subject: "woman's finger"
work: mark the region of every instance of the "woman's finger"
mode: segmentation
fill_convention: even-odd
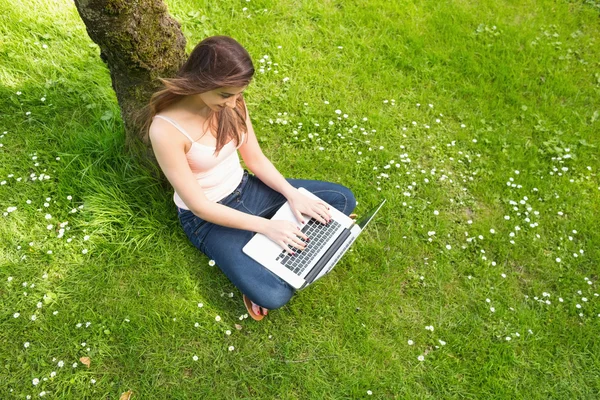
[[[311,215],[314,219],[323,224],[327,224],[328,223],[330,218],[327,216],[323,210],[320,210],[316,211],[312,210]]]
[[[295,236],[296,237],[290,238],[290,245],[291,245],[299,250],[304,250],[306,246],[304,242],[299,239],[299,238]]]
[[[284,250],[290,255],[294,255],[295,253],[284,241],[280,241],[279,243],[280,247]]]
[[[306,242],[309,239],[307,235],[305,235],[298,227],[298,231],[295,233],[298,237]]]
[[[293,212],[295,217],[300,224],[305,224],[304,218],[302,214],[299,210],[295,209],[293,209]]]

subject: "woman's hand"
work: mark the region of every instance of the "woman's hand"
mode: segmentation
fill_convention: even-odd
[[[295,254],[293,250],[288,247],[288,245],[299,250],[304,250],[306,246],[306,241],[308,241],[308,237],[300,230],[300,228],[290,221],[280,220],[266,220],[268,221],[264,230],[262,233],[285,250],[290,254]]]
[[[316,200],[304,195],[297,191],[293,196],[289,197],[288,201],[293,212],[297,220],[302,224],[306,222],[303,214],[315,219],[322,224],[328,224],[331,220],[331,216],[329,210],[329,206],[321,200]]]

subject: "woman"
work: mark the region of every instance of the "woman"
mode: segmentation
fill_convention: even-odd
[[[233,39],[225,36],[216,36],[205,39],[196,46],[174,79],[161,79],[165,87],[153,95],[149,105],[148,134],[158,163],[175,191],[174,197],[181,225],[193,244],[215,262],[236,287],[243,293],[244,302],[251,317],[259,321],[271,309],[279,308],[288,302],[294,291],[292,287],[243,253],[242,248],[256,232],[264,234],[292,254],[292,248],[303,249],[307,238],[294,223],[269,219],[281,205],[288,201],[298,221],[303,223],[309,216],[324,224],[330,220],[330,213],[326,204],[304,196],[296,189],[302,186],[348,216],[357,204],[350,190],[338,184],[316,181],[285,179],[262,152],[254,132],[242,94],[253,78],[254,68],[248,52]],[[238,152],[241,156],[251,175],[241,167]]]

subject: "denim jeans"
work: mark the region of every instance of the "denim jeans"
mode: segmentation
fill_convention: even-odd
[[[215,261],[217,265],[235,286],[255,303],[268,309],[275,309],[287,304],[294,292],[294,288],[242,252],[242,248],[253,236],[254,232],[221,226],[203,220],[188,210],[178,208],[179,220],[186,234],[192,243],[209,258]],[[270,188],[257,178],[246,172],[236,190],[217,203],[219,203],[242,212],[270,219],[280,206],[287,201],[284,196]],[[341,185],[322,181],[287,179],[289,183],[296,188],[303,187],[348,216],[354,209],[356,205],[355,197],[349,189]]]

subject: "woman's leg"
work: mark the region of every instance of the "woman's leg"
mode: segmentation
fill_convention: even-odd
[[[253,232],[213,225],[203,244],[206,255],[215,261],[217,265],[234,285],[253,302],[267,309],[278,309],[290,301],[295,289],[280,278],[248,256],[242,250],[243,246],[253,237]]]
[[[253,237],[253,232],[219,226],[202,220],[188,211],[180,212],[180,219],[184,230],[194,245],[214,261],[235,286],[255,303],[268,309],[276,309],[286,304],[294,293],[294,288],[242,252],[243,246]],[[238,192],[227,197],[222,204],[249,214],[270,218],[286,200],[282,195],[271,189],[255,177],[249,176],[247,181]],[[289,179],[289,183],[296,187],[303,187],[347,215],[353,211],[356,201],[351,191],[343,186],[327,182]]]

